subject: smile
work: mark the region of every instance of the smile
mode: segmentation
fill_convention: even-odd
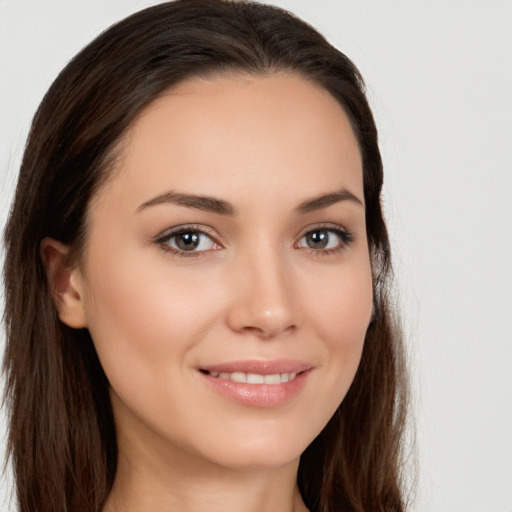
[[[210,389],[231,401],[250,407],[261,407],[265,408],[281,406],[289,402],[299,395],[305,386],[314,367],[308,362],[285,359],[270,361],[249,360],[223,363],[200,368],[199,372]]]
[[[296,378],[297,374],[296,372],[277,373],[273,374],[265,375],[254,373],[248,373],[239,371],[230,373],[226,372],[209,371],[208,374],[213,377],[224,380],[228,380],[239,383],[256,384],[265,384],[276,385],[289,382]]]

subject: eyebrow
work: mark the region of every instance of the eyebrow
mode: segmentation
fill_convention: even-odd
[[[364,207],[363,202],[356,196],[345,188],[341,188],[335,192],[326,194],[307,200],[300,205],[297,209],[298,213],[304,214],[321,209],[326,208],[336,203],[344,201],[349,201]]]
[[[235,208],[227,201],[211,197],[179,193],[172,192],[168,192],[153,198],[139,206],[136,211],[138,212],[149,207],[162,204],[169,203],[191,208],[194,208],[215,213],[222,215],[234,215],[236,212]]]
[[[212,197],[172,192],[166,192],[147,201],[139,206],[136,211],[138,212],[152,206],[169,203],[190,208],[194,208],[222,215],[231,216],[236,215],[237,211],[235,207],[230,203],[224,200]],[[344,187],[334,192],[318,196],[314,198],[306,200],[297,207],[296,211],[301,214],[305,214],[328,207],[339,202],[348,201],[364,206],[363,202]]]

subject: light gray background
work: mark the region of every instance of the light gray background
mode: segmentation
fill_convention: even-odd
[[[412,366],[419,467],[418,494],[414,510],[418,512],[512,512],[512,336],[510,332],[512,224],[512,99],[512,2],[508,0],[455,1],[379,0],[278,0],[271,2],[294,11],[325,33],[331,41],[354,60],[365,76],[380,132],[386,171],[385,206],[393,242],[398,284]],[[4,225],[31,116],[57,72],[85,44],[114,21],[155,2],[136,0],[96,1],[0,0],[0,225]],[[16,508],[8,503],[9,475],[1,481],[0,512]],[[5,436],[4,418],[0,414],[0,437]]]

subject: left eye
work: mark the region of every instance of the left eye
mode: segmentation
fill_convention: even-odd
[[[194,230],[187,230],[172,234],[166,238],[165,244],[176,251],[185,252],[198,252],[210,250],[215,247],[215,242],[206,234],[200,231]]]
[[[343,245],[344,240],[341,232],[333,229],[316,229],[305,234],[298,242],[297,246],[312,249],[323,250],[336,249]]]

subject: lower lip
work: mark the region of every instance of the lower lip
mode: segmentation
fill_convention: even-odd
[[[275,384],[251,384],[235,382],[231,380],[213,377],[208,374],[201,373],[208,383],[215,391],[229,399],[244,405],[255,407],[275,407],[286,404],[302,390],[305,384],[311,370],[307,370],[298,374],[292,381]]]

